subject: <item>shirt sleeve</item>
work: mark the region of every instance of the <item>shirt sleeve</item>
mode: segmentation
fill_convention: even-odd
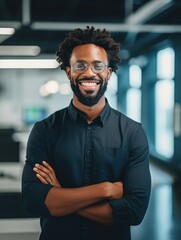
[[[130,138],[129,148],[129,157],[128,164],[126,168],[123,180],[124,194],[123,198],[115,200],[112,200],[109,202],[113,212],[113,222],[114,226],[127,225],[136,225],[140,224],[143,219],[146,212],[148,206],[151,188],[151,179],[149,167],[149,149],[147,139],[143,129],[140,124],[137,129],[133,130],[132,134]]]
[[[36,162],[37,163],[42,164],[43,159],[44,160],[49,162],[50,160],[49,152],[48,154],[47,139],[46,132],[42,122],[37,122],[39,123],[35,124],[30,134],[27,145],[26,160],[26,162],[24,166],[22,177],[22,202],[25,209],[30,215],[42,217],[43,216],[49,216],[50,214],[45,204],[45,199],[47,194],[51,188],[52,186],[49,184],[42,184],[38,178],[37,179],[36,174],[33,170],[33,168]]]

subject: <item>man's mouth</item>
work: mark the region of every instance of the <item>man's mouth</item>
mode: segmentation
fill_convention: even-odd
[[[96,90],[97,92],[101,83],[101,81],[99,80],[84,80],[80,79],[82,80],[77,81],[78,86],[79,84],[79,89],[82,91],[86,92],[88,94],[93,94]]]
[[[93,87],[99,85],[100,83],[100,81],[87,81],[83,80],[85,81],[80,81],[77,83],[83,86],[89,87]]]

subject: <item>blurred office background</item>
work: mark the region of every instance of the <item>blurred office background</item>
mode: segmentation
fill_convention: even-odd
[[[122,62],[118,70],[117,74],[113,74],[106,94],[111,106],[119,110],[136,121],[141,122],[147,134],[150,147],[150,167],[152,178],[152,192],[149,207],[143,222],[138,227],[132,227],[132,240],[180,240],[181,230],[181,199],[180,195],[181,185],[181,72],[180,64],[181,60],[181,0],[175,0],[87,0],[0,0],[0,240],[34,240],[38,239],[40,228],[38,219],[31,217],[22,209],[20,196],[21,186],[21,174],[25,160],[26,144],[31,128],[35,122],[44,118],[55,111],[68,105],[72,97],[72,93],[66,75],[58,66],[56,60],[56,50],[68,31],[78,27],[82,28],[88,25],[110,30],[113,38],[121,44],[121,56]]]

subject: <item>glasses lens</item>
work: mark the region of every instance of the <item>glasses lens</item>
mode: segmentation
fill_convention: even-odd
[[[99,73],[103,72],[106,66],[103,62],[96,62],[91,64],[90,63],[92,71],[95,73]],[[81,73],[87,70],[87,69],[89,65],[88,63],[84,62],[76,62],[73,67],[76,72]]]
[[[102,72],[105,68],[105,66],[103,62],[97,62],[99,63],[95,63],[91,66],[93,67],[93,71],[96,73],[98,73]]]
[[[87,66],[87,64],[82,62],[76,62],[74,66],[75,71],[80,72],[82,72],[86,70]]]

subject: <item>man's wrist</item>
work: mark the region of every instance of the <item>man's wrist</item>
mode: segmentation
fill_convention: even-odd
[[[101,189],[100,187],[100,189],[103,194],[103,198],[108,199],[110,199],[112,196],[112,189],[111,191],[112,188],[111,187],[112,183],[108,182],[104,182],[100,184]]]

